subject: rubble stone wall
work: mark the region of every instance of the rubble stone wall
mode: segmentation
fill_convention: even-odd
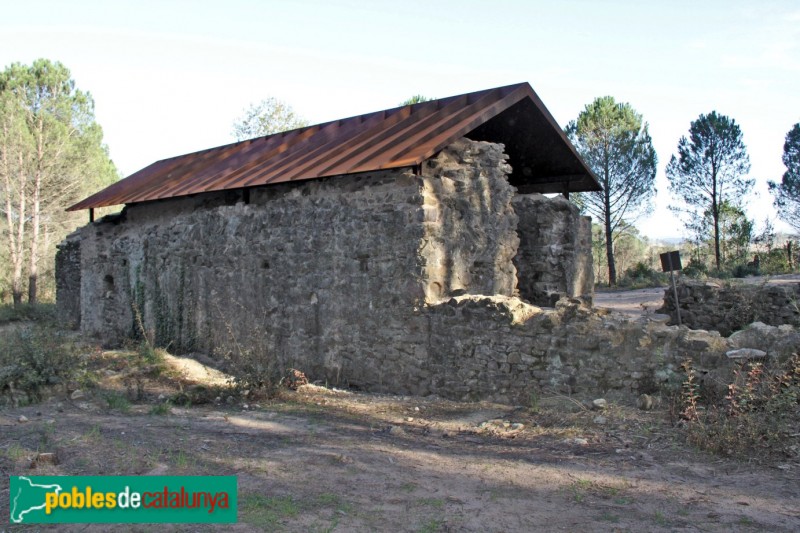
[[[800,283],[776,284],[724,284],[707,281],[683,280],[677,286],[682,323],[693,329],[717,330],[725,337],[755,321],[775,326],[787,324],[800,327]],[[673,291],[671,287],[665,290],[664,307],[659,311],[670,315],[672,323],[677,324],[677,313]]]
[[[537,305],[552,307],[558,299],[564,296],[579,297],[591,301],[594,281],[591,246],[591,218],[580,216],[578,208],[562,195],[549,198],[539,194],[516,195],[512,204],[519,217],[518,231],[520,238],[519,250],[513,261],[517,270],[519,294],[523,298]]]
[[[648,319],[623,320],[587,307],[581,299],[561,299],[554,308],[537,307],[526,299],[538,289],[550,300],[552,293],[586,295],[591,279],[567,267],[589,251],[586,223],[564,199],[535,196],[516,197],[506,178],[507,166],[499,145],[463,140],[446,149],[418,172],[394,170],[250,189],[247,195],[237,191],[128,206],[124,212],[83,227],[67,241],[80,243],[80,253],[65,254],[59,270],[66,300],[80,293],[80,329],[113,345],[144,331],[175,352],[200,351],[221,357],[232,353],[275,364],[276,369],[299,368],[313,380],[377,391],[523,403],[546,389],[580,395],[626,395],[651,392],[674,379],[680,360],[688,355],[712,366],[725,366],[731,341],[716,334],[666,326]],[[535,281],[517,291],[517,271]],[[80,261],[79,277],[66,263]],[[590,259],[583,257],[583,271],[591,273]],[[548,270],[537,275],[536,264]],[[75,308],[65,300],[63,309]]]
[[[503,403],[525,405],[544,391],[575,395],[584,398],[601,395],[608,398],[631,399],[639,395],[679,390],[684,377],[679,367],[686,358],[691,359],[701,378],[713,383],[726,383],[739,360],[726,355],[734,349],[752,348],[766,352],[768,364],[785,361],[797,349],[800,332],[791,326],[778,327],[755,323],[726,339],[718,333],[667,325],[648,316],[635,319],[590,308],[580,300],[561,299],[555,308],[537,308],[515,298],[462,296],[426,309],[430,330],[428,345],[429,354],[427,371],[432,377],[430,389],[442,395],[459,399],[489,399]]]
[[[75,236],[71,236],[58,245],[55,259],[56,267],[56,312],[58,321],[63,325],[71,329],[76,329],[80,326],[81,316],[80,284],[81,276],[81,246],[80,239]]]

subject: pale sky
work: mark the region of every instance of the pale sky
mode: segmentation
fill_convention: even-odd
[[[40,57],[61,61],[70,69],[79,88],[91,92],[112,158],[125,176],[159,159],[232,142],[231,123],[249,104],[271,95],[287,102],[314,124],[392,107],[413,94],[444,97],[527,80],[562,126],[572,119],[597,96],[610,95],[633,106],[649,124],[659,161],[655,214],[637,224],[650,237],[680,236],[683,226],[665,209],[670,202],[664,170],[679,141],[699,114],[715,110],[738,121],[751,157],[756,197],[750,200],[747,213],[759,223],[775,214],[765,182],[780,179],[785,169],[780,161],[786,132],[800,120],[800,1],[788,1],[452,1],[371,2],[339,0],[278,2],[235,0],[216,1],[49,1],[25,2],[0,0],[0,68],[15,62],[29,63]]]

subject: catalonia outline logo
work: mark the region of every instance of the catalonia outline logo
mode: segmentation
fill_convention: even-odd
[[[50,523],[233,523],[237,521],[237,480],[235,476],[10,476],[10,521],[15,524]]]

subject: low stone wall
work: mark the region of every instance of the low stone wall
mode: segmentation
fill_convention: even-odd
[[[726,339],[718,333],[666,325],[662,322],[646,317],[631,319],[587,307],[578,300],[560,300],[555,309],[543,309],[531,306],[515,298],[462,296],[425,310],[430,326],[426,348],[430,360],[429,367],[422,367],[431,375],[430,389],[440,395],[460,399],[488,398],[503,403],[526,404],[532,395],[547,390],[585,397],[603,395],[610,398],[631,399],[642,393],[653,393],[663,389],[679,387],[681,380],[680,365],[687,357],[701,373],[726,379],[737,361],[727,356],[727,352],[742,348],[753,348],[765,351],[769,361],[783,361],[796,351],[800,341],[800,332],[790,326],[777,327],[756,323]]]
[[[782,284],[726,284],[707,281],[683,280],[677,286],[680,305],[682,323],[693,329],[717,330],[725,337],[755,321],[776,326],[787,324],[800,326],[800,283]],[[677,315],[673,291],[671,287],[665,290],[664,307],[658,311],[669,315],[673,324],[677,324]]]

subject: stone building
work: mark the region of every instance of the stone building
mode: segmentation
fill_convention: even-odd
[[[542,370],[552,363],[534,325],[523,331],[513,327],[564,297],[592,298],[591,225],[567,199],[570,192],[600,190],[598,183],[532,89],[525,83],[416,104],[272,135],[159,161],[73,206],[71,210],[89,209],[91,222],[62,242],[57,258],[57,302],[60,319],[112,345],[137,333],[141,325],[172,351],[221,354],[234,349],[250,352],[280,368],[299,367],[312,378],[374,390],[509,400],[519,397],[534,380],[554,379]],[[93,221],[95,208],[125,204],[121,213]],[[480,321],[469,317],[475,304],[482,308]],[[477,383],[488,372],[493,384]]]

